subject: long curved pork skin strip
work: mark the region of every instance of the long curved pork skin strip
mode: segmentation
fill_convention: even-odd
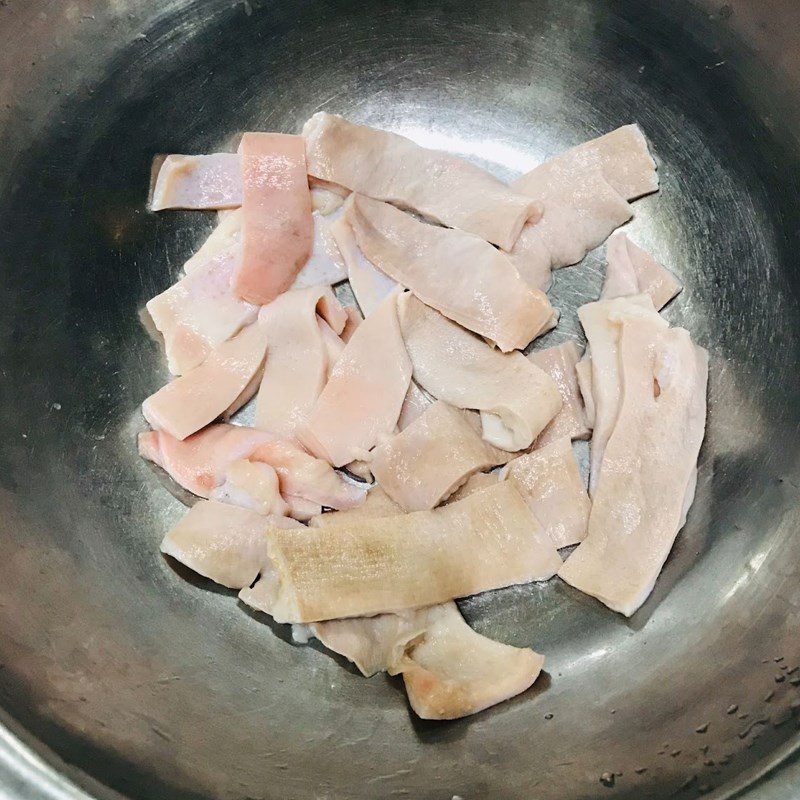
[[[566,151],[550,159],[512,183],[512,188],[541,201],[545,207],[541,221],[525,225],[511,252],[511,259],[522,276],[533,286],[546,290],[550,282],[550,270],[579,262],[588,251],[602,243],[613,230],[630,219],[634,212],[627,201],[658,190],[658,178],[655,163],[649,153],[647,142],[637,125],[628,125]]]
[[[365,317],[372,313],[389,294],[397,288],[397,282],[382,272],[369,261],[358,246],[350,224],[343,215],[331,227],[331,232],[338,246],[347,268],[347,277],[358,305]]]
[[[505,352],[526,347],[534,338],[553,326],[554,312],[545,294],[528,286],[505,255],[475,235],[427,224],[392,206],[354,193],[345,204],[345,219],[349,222],[360,250],[380,271],[410,290],[424,302],[466,328],[493,341]]]
[[[581,306],[578,310],[578,315],[585,332],[591,352],[592,378],[591,382],[594,405],[594,428],[591,442],[589,491],[591,496],[599,479],[605,447],[617,421],[621,388],[619,369],[619,337],[622,321],[629,318],[642,317],[649,320],[658,327],[666,328],[667,324],[655,310],[649,296],[645,295],[603,300]]]
[[[376,199],[414,210],[436,222],[472,233],[506,250],[510,250],[527,220],[539,218],[541,210],[537,203],[514,191],[484,170],[454,155],[421,147],[405,137],[352,123],[338,116],[319,111],[306,122],[302,132],[306,142],[309,175]]]
[[[623,390],[617,421],[606,447],[601,474],[594,493],[587,538],[566,561],[559,574],[568,583],[628,617],[633,614],[649,596],[683,522],[696,478],[697,457],[705,432],[708,356],[705,350],[694,345],[686,329],[665,330],[648,319],[634,319],[623,321],[619,349],[620,368]]]
[[[347,265],[349,282],[357,303],[365,316],[369,314],[393,291],[398,287],[397,282],[377,269],[364,255],[359,248],[349,222],[342,216],[334,223],[331,230]],[[422,414],[433,402],[412,379],[397,422],[399,430],[403,430]]]
[[[456,407],[480,411],[484,439],[493,446],[512,452],[528,448],[561,408],[562,400],[555,382],[520,353],[502,354],[408,293],[399,297],[398,308],[403,337],[413,366],[415,380],[431,395]]]

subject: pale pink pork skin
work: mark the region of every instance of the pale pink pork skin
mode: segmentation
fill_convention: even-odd
[[[595,486],[586,539],[567,560],[558,574],[570,585],[595,597],[621,615],[631,616],[647,599],[685,519],[696,486],[698,453],[705,433],[708,354],[693,343],[686,329],[666,329],[652,318],[631,317],[620,320],[618,352],[621,393],[616,423],[606,445],[599,479]]]
[[[617,297],[644,294],[649,295],[656,310],[660,310],[681,291],[681,285],[672,273],[652,257],[649,253],[632,242],[623,231],[612,234],[608,241],[606,259],[606,272],[600,299],[611,299]]]
[[[240,157],[234,153],[216,153],[204,155],[168,155],[161,163],[155,183],[150,208],[155,211],[167,209],[226,209],[241,206],[243,190]]]
[[[347,219],[343,215],[330,228],[347,268],[347,277],[356,300],[364,316],[368,316],[389,294],[397,288],[398,283],[380,270],[368,260],[359,247],[351,226]]]
[[[388,495],[407,512],[432,509],[451,494],[475,472],[504,463],[510,458],[508,453],[490,446],[480,437],[480,423],[475,413],[457,409],[442,401],[437,401],[401,432],[382,441],[373,451],[370,467],[375,478]]]
[[[218,253],[209,260],[195,268],[166,290],[149,301],[146,308],[157,329],[162,333],[169,369],[173,375],[182,375],[202,363],[213,349],[237,334],[240,330],[254,321],[259,308],[233,295],[231,284],[239,252],[233,247]]]
[[[562,400],[555,382],[519,352],[502,353],[419,300],[412,293],[406,293],[398,299],[399,317],[404,341],[413,366],[414,378],[430,395],[459,408],[480,411],[484,440],[495,447],[512,452],[529,448],[536,438],[562,407]]]
[[[590,451],[590,467],[589,490],[591,496],[600,476],[606,444],[616,424],[621,394],[621,383],[619,369],[619,326],[621,321],[638,317],[648,319],[657,327],[668,328],[667,324],[654,309],[651,299],[646,295],[601,300],[581,306],[578,310],[578,315],[585,332],[591,351],[591,390],[594,409],[593,432]]]
[[[506,479],[516,486],[540,523],[558,549],[579,543],[586,535],[591,503],[581,476],[569,437],[561,437],[508,463]]]
[[[329,345],[335,344],[323,332],[318,320],[323,321],[337,338],[347,322],[347,315],[330,288],[322,286],[289,291],[279,296],[259,311],[259,323],[266,329],[267,351],[256,410],[255,427],[286,437],[292,437],[297,429],[305,424],[327,380],[329,371]]]
[[[239,595],[245,602],[271,615],[278,622],[304,623],[347,617],[365,616],[431,605],[500,587],[550,578],[562,565],[555,548],[515,488],[504,482],[477,492],[461,501],[437,509],[376,519],[360,517],[320,528],[298,529],[289,539],[279,530],[270,534],[269,553],[273,568],[250,590]]]
[[[336,363],[330,377],[305,425],[298,429],[297,436],[309,451],[338,467],[357,461],[367,460],[371,449],[377,444],[381,436],[391,433],[395,428],[410,382],[412,369],[403,341],[397,315],[397,294],[392,294],[356,329]]]
[[[607,134],[579,145],[553,157],[513,182],[511,188],[538,200],[544,205],[544,213],[539,221],[531,221],[525,226],[510,252],[511,259],[524,279],[537,288],[545,290],[550,286],[550,269],[577,263],[592,249],[602,243],[614,230],[632,217],[633,209],[628,201],[656,191],[659,187],[656,165],[649,152],[645,137],[637,125],[626,125]]]
[[[524,282],[507,256],[477,236],[424,223],[388,204],[353,193],[345,205],[345,218],[351,226],[359,249],[374,266],[401,285],[409,289],[424,302],[464,327],[495,342],[503,352],[526,347],[533,339],[553,326],[555,314],[545,294]]]
[[[214,349],[202,363],[180,377],[176,378],[145,400],[142,407],[144,417],[153,428],[165,431],[179,440],[184,439],[222,416],[233,413],[254,395],[260,377],[267,346],[266,330],[257,322],[244,329],[236,336]]]
[[[256,429],[222,423],[210,426],[183,441],[159,431],[151,431],[140,434],[139,441],[140,455],[160,466],[182,487],[201,497],[208,498],[214,490],[225,483],[229,466],[242,459],[270,464],[279,476],[281,494],[291,508],[297,499],[300,509],[312,516],[320,513],[320,506],[342,509],[354,508],[364,502],[365,490],[345,481],[324,461],[311,456],[296,443]]]
[[[584,405],[578,382],[576,368],[581,354],[576,344],[571,341],[552,347],[528,353],[528,359],[553,379],[557,386],[563,402],[561,409],[536,439],[535,448],[542,447],[565,436],[571,439],[587,439],[591,432],[586,420]]]
[[[405,137],[350,122],[339,116],[319,112],[308,120],[302,130],[306,141],[309,174],[320,181],[418,212],[432,221],[472,233],[506,250],[510,250],[526,221],[538,219],[542,212],[539,204],[509,187],[481,168],[454,155],[421,147]]]
[[[233,284],[236,295],[259,306],[268,303],[291,286],[311,254],[313,238],[312,208],[305,161],[305,146],[302,137],[283,134],[250,132],[243,134],[239,150],[241,156],[244,187],[242,207],[242,256]]]

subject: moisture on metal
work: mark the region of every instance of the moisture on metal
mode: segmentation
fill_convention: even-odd
[[[602,773],[600,777],[600,781],[604,786],[609,787],[613,787],[615,783],[615,776],[613,772],[606,771]]]

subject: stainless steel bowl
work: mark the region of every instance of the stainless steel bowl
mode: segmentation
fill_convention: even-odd
[[[578,0],[382,2],[242,0],[0,0],[0,705],[0,795],[17,798],[123,797],[186,799],[524,799],[713,797],[786,798],[800,794],[800,769],[790,756],[798,746],[800,563],[799,517],[800,285],[800,5],[794,0]],[[144,332],[136,311],[171,280],[213,219],[189,212],[153,215],[144,210],[151,156],[158,152],[201,152],[225,145],[240,129],[294,130],[321,107],[484,160],[506,177],[565,147],[634,119],[643,125],[660,163],[662,191],[637,204],[633,234],[683,277],[687,288],[667,313],[711,350],[710,418],[695,506],[648,604],[628,622],[556,580],[468,600],[462,606],[477,630],[547,654],[547,674],[525,695],[471,719],[443,724],[422,723],[410,713],[397,679],[364,679],[318,647],[292,645],[286,629],[245,611],[231,595],[163,561],[157,543],[183,506],[134,451],[140,401],[167,376],[158,347]],[[552,342],[576,332],[575,305],[598,292],[601,260],[592,253],[581,266],[557,273],[553,301],[566,312]],[[614,772],[613,788],[599,781]]]

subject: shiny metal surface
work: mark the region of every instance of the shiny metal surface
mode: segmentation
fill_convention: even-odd
[[[800,575],[799,516],[800,254],[800,5],[790,0],[719,2],[588,0],[525,2],[306,2],[151,0],[10,0],[0,3],[0,400],[0,705],[0,795],[23,798],[366,798],[652,798],[710,796],[776,800],[800,793],[798,761],[778,767],[798,746]],[[136,310],[167,285],[212,220],[189,212],[155,216],[144,211],[151,156],[157,152],[201,152],[229,143],[232,133],[249,128],[291,131],[322,107],[478,158],[506,177],[565,147],[634,119],[643,125],[661,165],[662,192],[637,204],[632,233],[682,276],[687,288],[667,313],[673,323],[685,323],[712,355],[710,418],[695,505],[650,601],[628,622],[555,580],[466,601],[463,608],[478,630],[547,654],[547,672],[527,694],[472,719],[435,725],[413,718],[396,679],[364,679],[318,648],[292,645],[286,629],[245,612],[230,594],[169,566],[158,554],[158,541],[183,508],[134,451],[140,403],[167,375],[157,347],[143,332]],[[577,333],[574,308],[600,288],[600,254],[591,254],[581,266],[557,273],[553,301],[565,314],[552,342]],[[612,789],[599,782],[603,772],[617,773]]]

